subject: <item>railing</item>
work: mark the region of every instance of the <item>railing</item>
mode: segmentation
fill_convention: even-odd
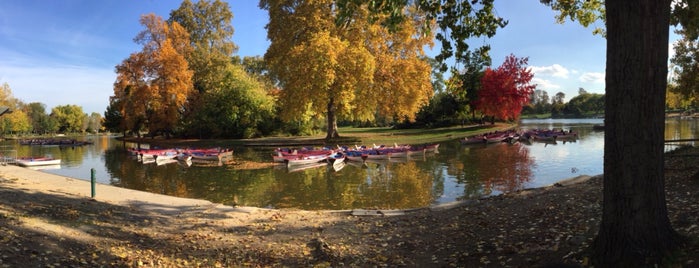
[[[14,164],[16,163],[17,155],[17,150],[13,149],[15,147],[10,145],[9,146],[5,145],[7,146],[0,146],[0,165]]]
[[[699,142],[699,139],[676,139],[672,140],[665,140],[665,151],[671,151],[678,148],[682,146],[697,146],[697,142]]]

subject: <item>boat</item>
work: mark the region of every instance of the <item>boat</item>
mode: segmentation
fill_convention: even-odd
[[[460,143],[463,145],[485,144],[487,140],[486,140],[485,136],[479,135],[478,136],[468,137],[461,139],[460,138]]]
[[[350,150],[345,152],[346,160],[351,161],[358,162],[362,162],[367,158],[365,154],[364,154],[360,151],[352,150]]]
[[[321,167],[327,167],[327,163],[316,162],[314,163],[301,164],[292,166],[287,166],[287,172],[290,173],[297,172],[305,170],[318,168]]]
[[[303,148],[301,149],[277,148],[272,155],[273,158],[273,162],[278,163],[285,163],[289,160],[299,159],[308,156],[319,156],[323,155],[327,156],[333,154],[334,150],[329,149],[325,148],[321,149],[315,149]]]
[[[333,154],[332,153],[329,157],[328,155],[328,162],[334,164],[339,164],[345,161],[346,157],[344,153],[338,152]]]
[[[21,157],[16,159],[17,166],[18,165],[24,167],[46,166],[49,165],[60,165],[62,159],[58,159],[50,157]]]
[[[290,167],[300,165],[310,164],[315,163],[326,161],[329,157],[326,155],[315,155],[311,156],[304,156],[297,159],[289,159],[285,160],[285,162],[289,168]]]

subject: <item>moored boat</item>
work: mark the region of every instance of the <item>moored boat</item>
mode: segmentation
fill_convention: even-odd
[[[60,165],[62,159],[58,159],[50,157],[21,157],[16,159],[17,166],[18,165],[24,167],[44,166],[49,165]]]
[[[291,167],[293,166],[302,165],[314,163],[326,161],[329,157],[326,155],[313,155],[311,156],[304,156],[297,159],[289,159],[285,160],[287,166]]]

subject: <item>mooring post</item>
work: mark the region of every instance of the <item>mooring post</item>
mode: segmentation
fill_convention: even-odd
[[[91,197],[94,198],[95,196],[95,183],[96,179],[95,176],[95,172],[96,172],[94,168],[91,168]]]

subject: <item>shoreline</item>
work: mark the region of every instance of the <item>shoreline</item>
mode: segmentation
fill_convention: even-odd
[[[292,208],[287,209],[263,208],[248,206],[233,206],[216,203],[202,199],[179,197],[131,189],[100,183],[95,183],[95,198],[91,196],[91,182],[86,180],[53,174],[12,165],[0,166],[0,184],[11,182],[25,187],[18,187],[21,189],[82,198],[118,205],[154,211],[165,214],[182,213],[194,213],[215,210],[222,213],[235,212],[244,212],[290,210],[359,216],[385,216],[402,215],[421,210],[434,211],[442,211],[464,206],[487,199],[501,196],[524,195],[540,194],[553,188],[581,183],[603,175],[590,176],[584,175],[563,179],[552,184],[540,187],[523,189],[515,192],[486,196],[474,199],[455,201],[414,208],[394,209],[368,209],[360,208],[336,210],[307,210]]]
[[[95,200],[90,197],[90,182],[13,166],[0,166],[0,233],[4,246],[0,251],[0,267],[47,267],[51,266],[90,267],[327,267],[545,267],[549,265],[565,265],[579,267],[589,265],[589,247],[594,240],[601,220],[602,190],[602,176],[583,176],[562,180],[551,185],[472,200],[396,213],[389,211],[356,210],[354,214],[347,211],[315,211],[226,206],[196,199],[181,198],[133,190],[97,183]],[[666,186],[669,216],[675,230],[694,241],[699,241],[699,184],[698,147],[666,156]],[[699,264],[699,242],[686,245],[674,263],[678,266],[690,267]]]

